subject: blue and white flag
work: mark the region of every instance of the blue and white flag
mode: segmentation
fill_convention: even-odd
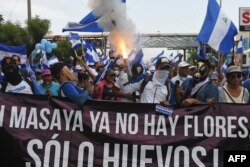
[[[101,64],[105,66],[107,63],[109,59],[108,60],[108,56],[105,56],[103,53],[100,57],[100,60]]]
[[[20,62],[21,64],[25,64],[27,59],[27,50],[25,45],[13,46],[0,43],[0,60],[1,60],[5,57],[11,57],[12,55],[16,55],[20,57]]]
[[[206,16],[201,29],[198,35],[196,40],[199,41],[203,42],[209,45],[216,50],[220,51],[226,55],[226,54],[230,53],[230,52],[234,45],[234,36],[238,33],[237,29],[233,23],[222,11],[216,0],[209,0],[208,3],[207,11]]]
[[[75,49],[80,46],[82,45],[79,34],[78,33],[74,33],[70,32],[68,36],[68,40],[71,42],[73,50],[74,49]]]
[[[58,59],[56,56],[52,56],[48,61],[48,65],[50,66],[60,61]]]
[[[98,7],[86,15],[79,23],[73,22],[69,22],[66,27],[62,30],[63,32],[68,31],[89,32],[104,32],[104,28],[101,25],[100,21],[105,14],[105,13],[110,12],[111,6],[110,8],[106,8],[106,7],[101,6],[99,7]],[[122,3],[126,3],[126,0],[118,0],[121,1]],[[113,10],[112,12],[116,9],[111,9]],[[105,20],[106,18],[102,19]]]
[[[202,42],[199,41],[197,50],[197,54],[196,59],[199,60],[207,60],[207,59],[205,52],[205,48],[204,50],[205,46]]]
[[[241,36],[237,46],[237,50],[235,55],[234,56],[234,64],[240,66],[242,63],[242,57],[243,51],[243,47],[242,42],[243,44],[242,40],[242,36]]]
[[[131,67],[136,64],[142,64],[143,59],[144,55],[142,48],[138,50],[136,54],[132,54],[129,58],[129,62]]]
[[[41,70],[48,69],[49,69],[49,65],[46,53],[45,51],[42,51],[41,60],[40,65],[41,63]]]
[[[100,61],[98,54],[96,51],[96,49],[94,45],[90,43],[86,43],[83,45],[85,49],[84,50],[85,54],[85,58],[86,60],[88,65],[93,65],[97,62]]]
[[[33,90],[35,95],[40,95],[41,94],[38,87],[38,83],[35,76],[35,73],[31,66],[29,62],[29,59],[27,59],[26,64],[26,70],[28,74],[31,79],[33,86]]]
[[[113,64],[114,64],[113,60],[109,59],[105,66],[104,67],[102,71],[100,71],[96,77],[96,84],[95,82],[96,86],[101,80],[103,80],[107,70],[112,68]]]
[[[239,41],[238,44],[236,54],[239,55],[243,54],[243,49],[242,40],[242,36],[241,36]]]
[[[164,53],[164,49],[162,52],[155,56],[151,58],[151,63],[155,63]]]
[[[221,69],[222,72],[225,73],[227,68],[228,68],[228,67],[232,62],[232,56],[229,56],[229,54],[222,66]]]

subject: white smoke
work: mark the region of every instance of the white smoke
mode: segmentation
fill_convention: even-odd
[[[121,2],[120,0],[90,0],[89,3],[90,7],[93,11],[96,16],[102,16],[99,20],[99,24],[106,32],[110,32],[109,35],[108,39],[111,46],[115,48],[117,50],[118,54],[122,54],[120,50],[119,50],[121,38],[123,40],[127,48],[127,49],[131,49],[134,47],[135,39],[136,28],[132,21],[126,16],[126,4]]]

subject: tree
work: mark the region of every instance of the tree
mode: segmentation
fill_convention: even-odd
[[[1,14],[0,15],[0,25],[4,20]]]
[[[73,55],[73,51],[71,51],[71,44],[70,42],[66,40],[61,40],[63,41],[57,41],[57,48],[52,51],[52,53],[56,55],[59,60],[64,61],[69,61],[71,60]]]
[[[50,25],[50,21],[46,19],[40,19],[37,15],[36,17],[26,21],[26,27],[21,27],[21,24],[18,22],[13,23],[9,21],[4,22],[4,21],[1,15],[0,16],[0,39],[1,43],[4,43],[10,45],[21,45],[26,44],[27,48],[27,55],[29,56],[34,49],[36,43],[40,42],[43,37],[49,32]]]
[[[26,21],[27,26],[26,29],[26,30],[29,36],[29,41],[26,41],[28,53],[29,56],[30,54],[35,47],[35,44],[40,42],[43,37],[49,32],[49,29],[51,24],[49,20],[45,19],[40,19],[39,16],[36,16],[36,17]]]

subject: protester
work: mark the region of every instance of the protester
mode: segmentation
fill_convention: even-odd
[[[39,84],[43,83],[43,82],[41,74],[41,70],[37,68],[36,70],[35,68],[35,77],[38,85]]]
[[[187,80],[183,82],[183,86],[185,91],[184,95],[184,99],[182,103],[183,106],[189,106],[195,104],[203,104],[217,102],[219,98],[219,96],[218,87],[215,85],[209,80],[210,64],[208,60],[199,60],[197,63],[197,72],[194,76],[192,80]]]
[[[29,80],[22,78],[21,74],[20,76],[18,65],[14,59],[10,57],[4,57],[1,63],[2,71],[4,75],[4,80],[2,86],[2,92],[20,93],[27,94],[33,94],[32,88],[32,84]]]
[[[120,92],[119,88],[115,86],[115,81],[116,75],[113,69],[108,69],[105,74],[104,79],[98,83],[97,84],[94,90],[94,92],[93,97],[96,99],[103,100],[107,100],[114,101],[112,100],[119,101],[120,96],[121,97],[125,97],[129,95],[121,92]]]
[[[196,72],[197,74],[197,67],[193,65],[190,65],[189,68],[189,75],[193,77]]]
[[[21,61],[20,57],[19,56],[14,54],[14,55],[11,56],[15,61],[17,65],[20,65]]]
[[[217,86],[219,86],[219,82],[218,73],[216,72],[210,72],[209,76],[209,80],[214,84]]]
[[[125,83],[120,83],[118,78],[117,80],[116,83],[116,85],[121,91],[123,91],[123,86],[124,86],[131,83],[132,84],[138,82],[139,82],[144,79],[147,75],[148,74],[144,73],[144,66],[143,68],[142,64],[138,63],[132,66],[131,71],[132,76],[130,78],[132,79],[128,79],[128,82],[124,84]],[[140,92],[138,91],[136,91],[131,94],[132,95],[131,97],[123,98],[122,97],[121,101],[126,102],[140,102]],[[118,70],[122,68],[122,65],[120,65]],[[123,76],[126,78],[128,78],[128,76]],[[118,77],[120,76],[118,75],[117,75]],[[124,65],[125,67],[125,64]]]
[[[227,68],[226,73],[227,84],[222,87],[219,88],[219,102],[230,103],[248,103],[249,101],[249,93],[247,89],[243,87],[242,86],[241,81],[242,83],[242,71],[240,67],[238,66],[232,65]]]
[[[122,90],[123,90],[127,93],[132,93],[136,91],[140,91],[141,93],[140,102],[143,103],[162,103],[166,105],[168,105],[168,95],[169,93],[167,85],[166,87],[166,82],[168,78],[170,66],[170,64],[169,60],[165,57],[160,57],[157,61],[155,65],[155,70],[154,74],[147,77],[145,79],[135,83],[130,83],[124,86],[123,86]],[[125,76],[124,78],[124,69],[120,69],[123,71],[121,71],[118,79],[119,79],[121,83],[127,83],[128,79],[127,80]]]
[[[78,73],[78,86],[83,89],[87,89],[87,88],[91,87],[91,89],[89,89],[91,97],[93,95],[94,87],[94,86],[93,82],[90,82],[90,79],[87,73],[85,72],[81,73]]]
[[[61,85],[60,84],[59,96],[66,97],[68,98],[75,103],[79,105],[81,105],[85,103],[88,98],[90,98],[90,93],[91,87],[88,87],[88,88],[84,90],[76,86],[74,82],[76,82],[76,79],[73,74],[64,63],[60,62],[56,63],[51,66],[51,73],[53,77],[57,79],[57,80]]]
[[[171,92],[169,100],[170,104],[174,105],[178,105],[182,102],[183,98],[183,94],[184,92],[183,87],[182,85],[185,80],[189,78],[192,78],[192,76],[188,75],[189,71],[189,68],[190,64],[184,61],[183,61],[178,64],[178,71],[176,76],[172,78],[170,84],[170,88]]]
[[[52,82],[52,77],[50,69],[45,69],[41,72],[41,76],[43,81],[40,85],[39,83],[38,87],[39,91],[41,95],[54,96],[58,96],[60,86],[59,84],[54,82],[53,80]]]

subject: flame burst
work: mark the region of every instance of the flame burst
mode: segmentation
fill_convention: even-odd
[[[122,39],[120,39],[118,44],[119,50],[118,48],[118,53],[122,55],[124,59],[127,59],[128,57],[128,49],[127,49],[125,41]]]

